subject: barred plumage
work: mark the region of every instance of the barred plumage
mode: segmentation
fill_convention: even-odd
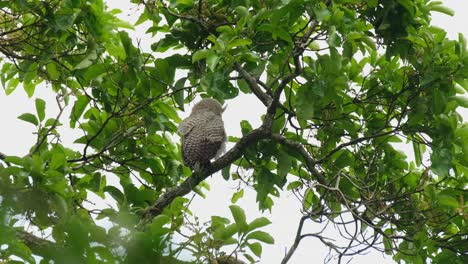
[[[210,163],[210,160],[223,151],[226,138],[226,134],[224,128],[224,124],[221,117],[223,109],[220,103],[214,99],[208,99],[204,99],[197,103],[193,108],[190,116],[183,120],[179,126],[178,130],[181,135],[182,141],[182,157],[185,165],[193,169],[198,167],[205,166]]]

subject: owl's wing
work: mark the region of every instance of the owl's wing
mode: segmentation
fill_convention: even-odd
[[[206,119],[207,120],[206,127],[207,134],[205,136],[208,141],[215,142],[224,142],[226,139],[226,135],[224,127],[224,124],[221,117],[218,115],[213,114],[210,118]]]
[[[195,126],[197,122],[196,122],[197,120],[193,118],[188,117],[182,121],[179,125],[178,129],[178,133],[182,136],[187,136],[190,132]]]

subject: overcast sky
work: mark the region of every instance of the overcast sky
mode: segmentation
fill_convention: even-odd
[[[23,156],[28,152],[28,148],[35,143],[34,126],[17,119],[20,114],[28,112],[34,113],[34,98],[39,97],[47,101],[47,111],[48,117],[54,117],[58,111],[53,94],[49,86],[38,87],[33,98],[27,98],[26,93],[20,89],[7,97],[2,90],[0,94],[0,108],[2,127],[0,131],[0,152],[10,155]],[[274,223],[267,228],[277,242],[273,245],[264,245],[261,264],[279,263],[283,257],[286,249],[292,244],[300,215],[300,204],[291,193],[283,193],[280,199],[276,199],[272,214],[267,213],[263,214]],[[209,220],[210,215],[230,216],[229,207],[231,195],[239,184],[233,181],[226,182],[218,174],[212,176],[208,181],[211,187],[206,199],[196,196],[190,208],[198,216],[203,220]],[[241,120],[248,120],[254,127],[260,124],[260,115],[263,110],[257,99],[252,96],[243,96],[229,102],[224,118],[228,135],[241,136],[239,124]],[[449,38],[457,39],[459,31],[468,37],[468,19],[466,15],[468,8],[468,0],[447,0],[442,2],[457,12],[453,18],[436,12],[433,16],[433,24],[445,29],[448,33]],[[315,239],[310,238],[302,243],[291,260],[291,264],[312,263],[321,263],[329,250]],[[238,203],[246,210],[249,221],[262,215],[258,210],[254,191],[247,191],[245,196]],[[121,18],[133,22],[138,18],[134,14],[139,11],[134,5],[124,4],[128,1],[107,1],[110,6],[122,9]],[[355,257],[351,263],[394,263],[391,258],[376,252],[371,252],[364,256]],[[70,147],[79,134],[66,129],[62,129],[62,141]],[[145,37],[135,36],[144,40],[140,43],[146,50],[155,39]],[[308,225],[304,231],[317,232],[319,227]],[[67,124],[68,114],[62,116],[62,123]],[[463,111],[464,120],[468,120],[467,111]],[[337,239],[339,234],[332,230],[329,234],[335,233]]]

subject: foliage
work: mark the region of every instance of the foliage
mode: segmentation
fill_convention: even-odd
[[[406,263],[467,263],[468,239],[468,126],[457,111],[458,107],[468,107],[468,56],[465,39],[448,40],[444,30],[430,25],[431,12],[453,13],[438,2],[425,0],[336,0],[332,1],[182,0],[166,1],[144,0],[135,1],[143,10],[136,24],[132,25],[117,18],[118,10],[108,10],[103,0],[0,1],[0,21],[1,83],[7,95],[22,87],[31,98],[37,87],[52,89],[57,95],[58,113],[54,118],[45,115],[49,103],[39,98],[35,100],[36,113],[25,113],[17,117],[37,128],[37,141],[23,157],[1,155],[0,176],[0,259],[19,259],[33,264],[38,257],[42,263],[104,263],[127,262],[184,263],[176,259],[183,251],[190,251],[199,262],[222,262],[220,258],[239,258],[252,263],[260,258],[263,245],[273,243],[273,237],[258,229],[271,223],[264,217],[247,223],[245,212],[236,205],[230,207],[233,221],[217,215],[206,225],[188,221],[189,200],[181,196],[191,191],[202,191],[195,186],[220,169],[225,180],[238,181],[255,189],[260,210],[274,210],[274,197],[294,192],[302,196],[303,214],[295,240],[282,262],[286,264],[304,237],[317,237],[341,259],[371,248],[379,249]],[[241,123],[243,138],[229,138],[236,145],[209,168],[193,173],[181,164],[180,145],[174,139],[179,118],[178,111],[197,97],[204,96],[226,101],[244,94],[254,94],[264,106],[262,126],[254,128],[246,121]],[[334,244],[322,234],[301,233],[305,221],[335,225],[349,242],[345,245]],[[151,25],[145,34],[154,36],[150,53],[136,46],[128,33],[143,22]],[[82,147],[65,146],[61,141],[60,128],[68,126],[83,135],[74,141]],[[92,209],[87,204],[91,193],[116,202],[116,207]],[[407,144],[413,147],[414,159],[408,158],[401,148]],[[233,198],[233,203],[243,195],[240,191]]]

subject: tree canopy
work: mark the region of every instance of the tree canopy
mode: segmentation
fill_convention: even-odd
[[[468,263],[468,126],[457,111],[457,107],[468,107],[468,56],[465,37],[449,41],[444,30],[431,25],[431,12],[453,13],[439,2],[424,0],[265,0],[131,0],[141,8],[135,24],[117,18],[118,10],[109,10],[103,0],[0,0],[0,81],[7,95],[20,88],[31,98],[38,87],[56,92],[56,102],[34,99],[36,112],[22,114],[18,118],[36,127],[37,140],[23,156],[0,154],[0,259],[6,262],[77,263],[252,263],[261,259],[262,248],[275,241],[263,228],[271,223],[267,217],[253,219],[236,202],[248,187],[255,190],[259,210],[275,210],[274,201],[289,193],[299,195],[303,214],[297,232],[291,235],[292,243],[281,262],[286,264],[304,239],[320,239],[340,262],[368,250],[381,250],[398,261],[409,263]],[[242,137],[229,137],[232,147],[210,166],[194,172],[182,164],[177,129],[180,111],[184,111],[189,103],[202,97],[212,97],[223,103],[244,94],[251,94],[258,99],[262,124],[255,128],[246,121],[241,122]],[[198,223],[185,195],[192,192],[202,195],[209,191],[205,179],[211,175],[238,182],[244,187],[232,195],[231,215],[213,215],[208,223]],[[322,233],[308,233],[301,230],[306,222],[320,223],[325,229],[336,227],[346,244],[334,243]],[[136,26],[144,23],[151,25],[144,34],[151,37],[151,51],[143,50],[133,36]],[[65,145],[61,139],[62,127],[81,133],[73,145]],[[92,208],[91,193],[116,204],[102,209]],[[56,116],[46,116],[45,109],[54,102],[60,108]],[[412,156],[401,150],[410,145]]]

